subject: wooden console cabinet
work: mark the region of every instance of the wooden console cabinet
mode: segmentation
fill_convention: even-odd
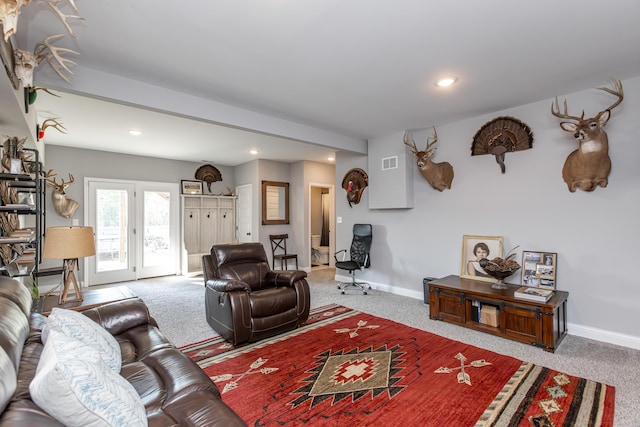
[[[452,275],[428,282],[429,290],[429,307],[431,319],[444,321],[543,348],[545,351],[554,352],[567,332],[567,304],[568,292],[555,291],[553,297],[546,302],[538,302],[514,298],[514,292],[520,285],[511,285],[505,290],[492,289],[492,283],[462,278]],[[478,307],[486,307],[491,309],[486,311],[489,316],[480,317]]]

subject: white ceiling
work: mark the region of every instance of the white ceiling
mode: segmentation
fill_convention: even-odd
[[[67,36],[57,44],[79,51],[70,84],[63,82],[43,63],[36,73],[36,83],[62,91],[60,99],[41,93],[35,105],[41,119],[60,116],[69,134],[48,130],[45,143],[235,166],[251,159],[248,148],[258,148],[258,157],[290,162],[304,159],[324,162],[337,149],[345,149],[344,140],[357,142],[403,130],[431,127],[606,84],[610,75],[622,80],[640,75],[640,2],[636,0],[612,0],[606,4],[592,0],[543,0],[524,2],[509,0],[375,0],[197,0],[186,2],[143,0],[75,0],[84,21],[69,20],[78,39]],[[58,19],[40,0],[23,7],[16,38],[18,47],[30,49],[46,36],[66,32]],[[229,111],[278,118],[278,124],[244,126],[203,109],[194,115],[198,102],[204,100],[228,106]],[[149,87],[159,87],[178,95],[172,108],[157,108],[159,101],[150,96]],[[438,77],[453,74],[460,80],[453,88],[441,89],[432,84]],[[94,76],[116,76],[122,84],[115,90],[107,90]],[[134,139],[125,133],[132,128],[143,130],[143,135]],[[284,129],[295,124],[302,126],[296,134]],[[320,140],[313,135],[314,128],[326,134]]]

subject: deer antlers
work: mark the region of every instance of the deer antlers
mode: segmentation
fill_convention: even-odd
[[[53,187],[58,189],[62,189],[67,185],[73,183],[75,179],[71,173],[69,173],[69,179],[71,179],[67,182],[61,179],[61,183],[58,183],[56,179],[57,174],[53,173],[53,169],[49,169],[46,173],[45,175],[45,179],[49,185]]]
[[[67,133],[66,129],[59,120],[61,120],[58,118],[51,118],[45,120],[40,128],[40,131],[44,133],[47,128],[51,127],[62,133]]]
[[[411,141],[411,145],[409,142],[410,138],[409,134],[411,133],[409,131],[405,131],[404,138],[404,144],[412,148],[412,152],[414,155],[420,152],[422,150],[417,149],[415,142],[412,138]],[[434,125],[433,129],[434,131],[432,137],[427,137],[427,144],[424,152],[428,152],[430,147],[436,143],[438,139],[437,132]],[[433,138],[433,140],[430,139]]]
[[[618,99],[610,106],[604,110],[600,111],[596,117],[598,117],[606,111],[611,111],[621,103],[624,97],[624,95],[621,81],[612,77],[610,79],[615,89],[611,89],[607,87],[601,87],[596,89],[604,91],[617,97]],[[565,97],[563,105],[563,113],[560,112],[557,96],[555,99],[555,103],[552,103],[551,110],[552,115],[562,119],[568,119],[578,121],[584,121],[584,111],[583,109],[580,117],[567,114],[567,102]]]
[[[53,46],[52,42],[59,39],[65,35],[59,34],[50,36],[41,42],[37,43],[34,49],[34,54],[38,65],[45,59],[58,75],[65,81],[70,82],[70,80],[61,72],[64,70],[71,74],[74,74],[65,63],[76,65],[76,63],[62,56],[62,54],[69,53],[79,55],[79,53],[73,50],[65,48]],[[53,62],[54,59],[57,63],[57,64]]]
[[[20,13],[20,9],[32,0],[4,0],[0,2],[0,20],[3,25],[5,41],[8,41],[9,37],[15,33],[17,27],[18,17]],[[43,0],[53,11],[59,18],[71,36],[76,39],[76,37],[68,21],[70,19],[76,19],[83,20],[84,18],[76,14],[79,13],[74,0]],[[60,5],[66,3],[67,1],[75,13],[75,15],[63,13],[60,9]]]
[[[75,4],[74,0],[46,0],[47,5],[56,13],[69,33],[74,39],[77,38],[74,33],[68,22],[68,19],[73,19],[84,20],[84,18],[78,15],[79,12]],[[68,2],[76,15],[67,15],[62,12],[58,6],[59,4]]]

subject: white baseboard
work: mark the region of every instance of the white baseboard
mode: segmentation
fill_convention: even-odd
[[[567,323],[568,334],[572,335],[612,344],[640,350],[640,337],[618,333],[619,332],[610,331],[571,323]],[[425,299],[424,298],[423,292],[411,290],[390,285],[364,280],[371,285],[372,289],[421,300]],[[351,281],[351,276],[336,275],[334,280],[345,282]]]
[[[576,324],[572,323],[568,323],[567,326],[569,334],[595,340],[640,350],[640,337],[637,337],[616,332]]]

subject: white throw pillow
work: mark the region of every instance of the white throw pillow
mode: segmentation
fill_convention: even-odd
[[[37,367],[36,374],[29,387],[32,399],[41,408],[64,425],[73,427],[102,426],[147,426],[146,412],[140,397],[132,385],[121,376],[108,368],[98,356],[99,351],[94,347],[84,344],[52,328],[43,350]]]
[[[120,372],[122,361],[121,348],[117,341],[109,332],[96,322],[81,313],[76,311],[58,308],[53,308],[43,329],[42,341],[46,344],[50,330],[57,329],[66,335],[100,350],[99,356],[107,365],[111,369],[116,373]]]

